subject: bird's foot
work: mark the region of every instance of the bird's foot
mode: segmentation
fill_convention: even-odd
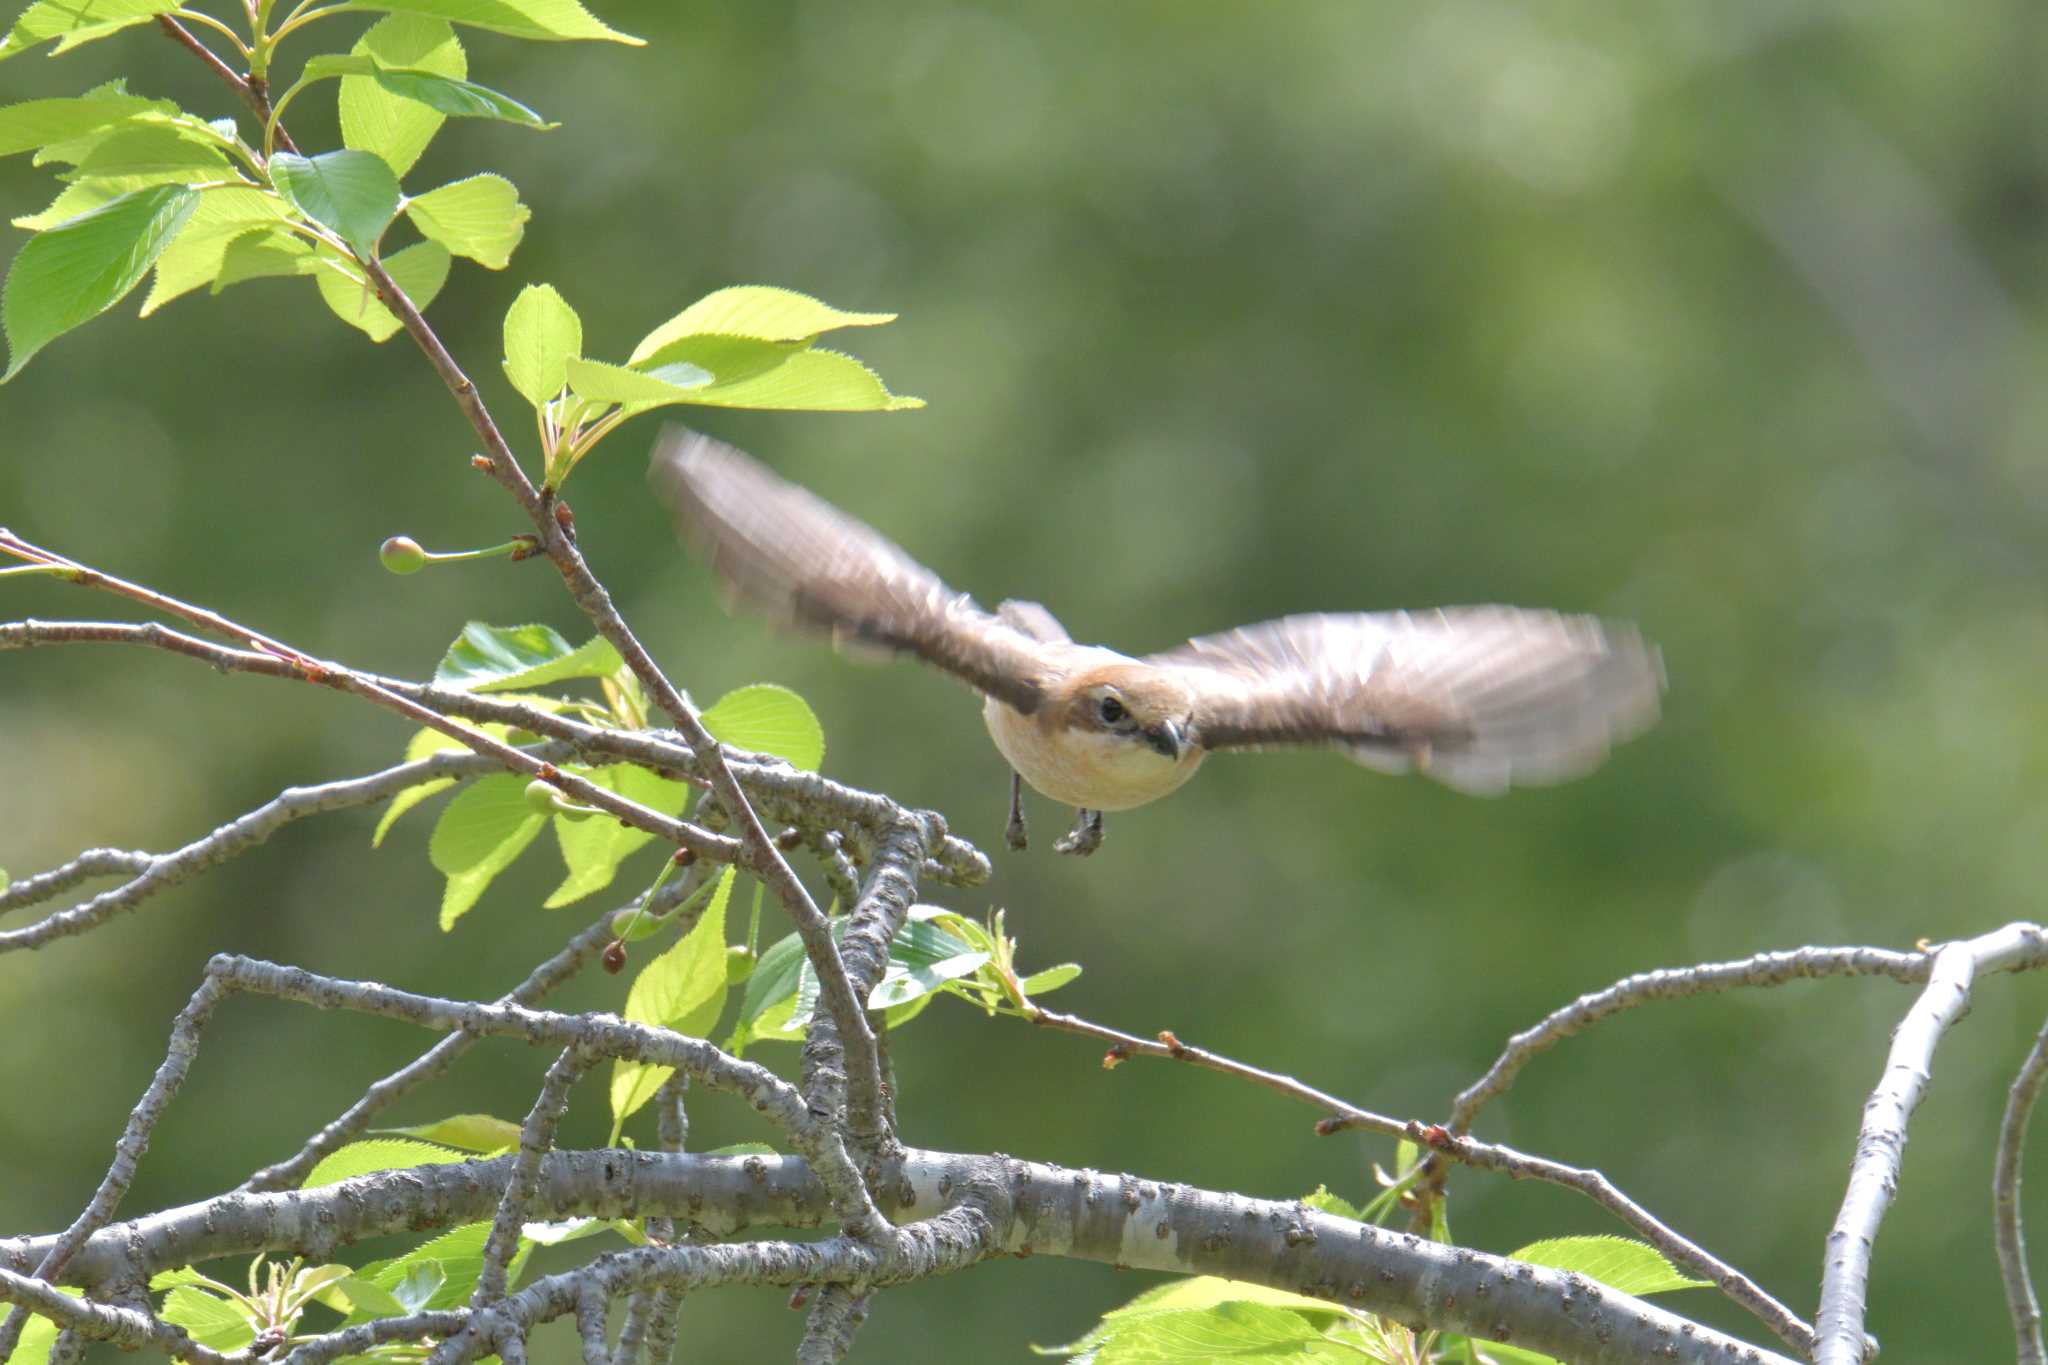
[[[1005,830],[1006,843],[1011,850],[1022,852],[1028,847],[1028,835],[1021,800],[1021,776],[1013,772],[1008,821]]]
[[[1095,852],[1101,845],[1104,837],[1103,816],[1100,810],[1078,809],[1075,825],[1068,833],[1055,842],[1054,849],[1059,853],[1074,856],[1086,856]]]

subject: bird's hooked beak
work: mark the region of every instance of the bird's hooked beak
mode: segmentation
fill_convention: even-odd
[[[1170,761],[1178,762],[1186,746],[1186,734],[1183,726],[1175,720],[1167,719],[1147,728],[1142,732],[1146,741],[1151,748]]]

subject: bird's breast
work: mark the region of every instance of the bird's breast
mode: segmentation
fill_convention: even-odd
[[[1112,811],[1136,808],[1171,792],[1191,777],[1205,754],[1199,747],[1189,747],[1178,760],[1169,759],[1145,743],[1114,733],[1078,730],[1057,723],[1044,709],[1030,717],[990,697],[984,705],[984,720],[1000,753],[1033,789],[1058,802],[1088,809]]]

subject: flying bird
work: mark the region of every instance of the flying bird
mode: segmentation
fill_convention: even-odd
[[[1485,794],[1575,778],[1601,763],[1611,746],[1646,729],[1657,717],[1663,674],[1659,655],[1631,626],[1549,611],[1486,605],[1407,612],[1295,615],[1200,638],[1142,658],[1074,641],[1045,606],[1005,600],[992,614],[946,584],[888,539],[725,443],[695,432],[671,428],[654,449],[649,478],[671,507],[684,539],[708,561],[729,596],[783,623],[828,632],[840,646],[914,655],[982,693],[987,730],[1012,770],[1008,843],[1026,847],[1020,782],[1078,810],[1074,828],[1054,845],[1061,853],[1090,854],[1102,840],[1102,813],[1140,807],[1181,787],[1212,751],[1302,746],[1333,749],[1361,765],[1391,773],[1420,772],[1463,792]]]

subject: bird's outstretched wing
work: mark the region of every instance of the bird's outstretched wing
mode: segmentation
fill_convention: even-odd
[[[1557,783],[1596,767],[1611,746],[1646,729],[1656,718],[1663,677],[1659,655],[1629,627],[1550,612],[1489,606],[1406,613],[1293,616],[1191,641],[1146,661],[1177,669],[1196,691],[1195,732],[1208,749],[1303,745],[1338,748],[1360,764],[1391,772],[1419,771],[1462,791],[1491,795],[1517,783]]]
[[[683,537],[707,560],[730,595],[784,623],[830,631],[836,642],[910,652],[1027,714],[1040,705],[1046,674],[1039,641],[980,609],[966,594],[956,593],[887,538],[769,470],[733,446],[683,428],[665,431],[653,453],[649,479],[672,508]]]

